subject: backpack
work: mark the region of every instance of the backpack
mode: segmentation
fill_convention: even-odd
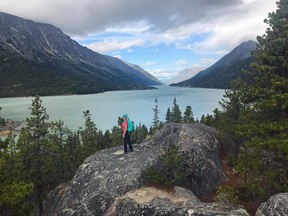
[[[128,132],[131,132],[135,130],[134,122],[129,119],[128,120]]]

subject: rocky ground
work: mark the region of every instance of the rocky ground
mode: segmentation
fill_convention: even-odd
[[[213,203],[203,203],[195,196],[199,196],[216,191],[217,186],[226,180],[221,164],[220,156],[221,146],[215,135],[216,131],[212,128],[197,124],[192,125],[174,124],[165,124],[161,130],[152,136],[152,138],[134,146],[134,151],[127,154],[123,154],[123,146],[103,150],[92,155],[86,159],[80,167],[71,181],[58,187],[50,193],[44,203],[44,210],[47,215],[140,215],[207,215],[243,215],[247,216],[248,214],[243,208],[237,207],[232,209]],[[164,148],[173,143],[178,145],[184,161],[186,169],[189,170],[189,175],[185,176],[185,180],[183,184],[168,192],[155,188],[147,187],[147,182],[143,173],[148,167],[157,165],[160,155],[164,152]]]
[[[250,205],[247,212],[243,206],[237,205],[233,206],[214,202],[214,197],[217,186],[223,184],[233,185],[237,183],[237,177],[227,163],[227,159],[221,150],[221,144],[218,139],[218,135],[215,129],[199,124],[188,125],[182,124],[165,124],[163,128],[149,139],[139,144],[134,144],[134,151],[123,155],[123,147],[116,147],[100,151],[88,157],[78,169],[72,180],[59,186],[50,192],[44,202],[44,215],[62,216],[95,215],[116,216],[120,215],[135,216],[154,216],[158,215],[173,216],[212,216],[219,215],[242,216],[255,215],[255,211],[258,206],[250,203],[245,204],[246,208]],[[183,161],[189,173],[185,178],[185,183],[169,189],[165,189],[148,184],[143,174],[147,167],[158,165],[159,157],[170,142],[179,146],[179,150],[184,157]],[[288,193],[272,197],[257,210],[256,216],[277,215],[288,215],[287,205]],[[36,209],[32,215],[38,215]]]

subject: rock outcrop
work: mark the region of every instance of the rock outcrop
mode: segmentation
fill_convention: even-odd
[[[227,209],[211,204],[202,204],[193,194],[200,195],[209,192],[215,191],[217,185],[224,181],[226,177],[222,169],[219,156],[220,152],[220,144],[216,137],[216,130],[199,124],[188,125],[178,124],[165,124],[164,127],[151,138],[139,144],[134,144],[134,151],[127,154],[123,154],[123,146],[103,150],[94,154],[87,158],[79,168],[71,181],[56,188],[49,194],[44,203],[44,209],[45,215],[59,215],[63,216],[72,215],[171,215],[215,215],[218,211],[220,215],[248,215],[243,209],[233,210]],[[157,164],[159,157],[163,152],[163,147],[168,146],[170,142],[177,144],[184,159],[185,166],[189,171],[190,174],[186,177],[184,185],[186,189],[177,187],[166,196],[160,196],[160,191],[148,198],[152,190],[145,186],[147,184],[142,172],[150,166]],[[142,193],[142,201],[139,200]],[[38,215],[36,211],[34,215]]]
[[[288,214],[288,193],[279,193],[281,194],[272,195],[274,196],[270,197],[268,201],[264,203],[261,204],[256,213],[256,216],[266,216],[270,215],[281,216],[287,216]]]
[[[195,216],[197,215],[206,216],[222,215],[245,216],[249,215],[244,209],[232,206],[228,207],[223,204],[217,203],[202,203],[190,190],[186,189],[176,186],[172,191],[165,191],[151,187],[144,187],[127,193],[122,196],[118,197],[104,215],[105,216],[119,215],[152,216],[156,215],[175,216]]]

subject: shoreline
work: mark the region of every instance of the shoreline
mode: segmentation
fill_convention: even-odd
[[[158,86],[162,86],[167,84],[160,84],[158,85],[151,85],[143,88],[139,88],[123,89],[119,89],[103,91],[89,93],[77,94],[73,93],[61,94],[43,95],[38,95],[40,98],[47,97],[67,96],[74,96],[88,95],[99,94],[111,92],[122,91],[128,91],[149,90],[153,90],[158,89]],[[4,96],[0,97],[0,99],[18,98],[35,98],[36,95],[16,95],[14,96]]]

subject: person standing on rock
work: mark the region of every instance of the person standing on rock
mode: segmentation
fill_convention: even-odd
[[[131,135],[131,134],[128,129],[128,125],[129,119],[127,114],[124,114],[123,117],[122,129],[123,133],[124,150],[125,155],[127,152],[127,143],[129,146],[129,148],[132,153],[133,149],[130,137]]]

